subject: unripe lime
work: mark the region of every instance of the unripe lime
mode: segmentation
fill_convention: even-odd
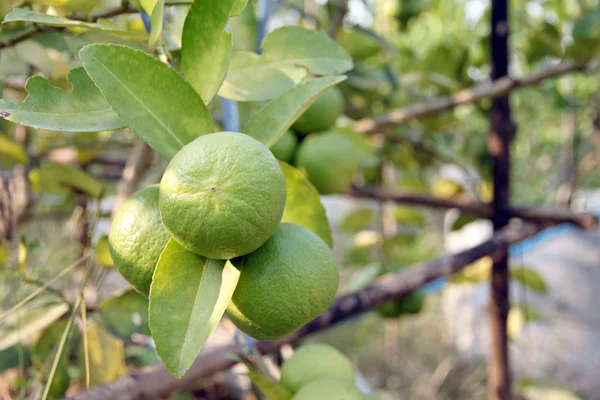
[[[172,159],[161,181],[159,206],[163,222],[175,240],[190,251],[208,258],[229,259],[250,253],[265,243],[279,225],[285,205],[286,193],[284,176],[276,159],[266,146],[247,135],[233,132],[221,132],[201,136],[181,149]]]
[[[344,110],[344,98],[338,87],[331,87],[320,96],[296,121],[292,127],[296,132],[303,134],[307,134],[328,129],[334,125],[338,117],[342,115]]]
[[[162,222],[158,208],[159,196],[159,190],[158,185],[152,185],[138,191],[122,204],[112,223],[108,238],[108,242],[110,253],[118,271],[132,286],[136,290],[147,297],[148,295],[153,273],[160,255],[170,237]]]
[[[410,314],[419,314],[425,305],[425,295],[420,291],[414,291],[406,297],[392,302],[387,303],[377,308],[376,311],[382,316],[386,318],[397,318],[403,315]]]
[[[359,169],[359,162],[354,145],[345,137],[335,132],[326,132],[328,133],[315,134],[309,135],[303,142],[300,147],[296,156],[296,164],[298,168],[305,171],[309,179],[321,194],[333,194],[345,192],[351,186],[352,180]]]
[[[365,396],[356,388],[354,384],[346,380],[333,377],[328,377],[326,378],[322,378],[309,383],[301,388],[292,398],[292,400],[364,400]]]
[[[331,251],[325,242],[312,232],[296,224],[282,223],[265,244],[254,252],[243,257],[232,260],[233,264],[241,271],[240,278],[227,310],[229,317],[237,327],[252,337],[261,340],[274,340],[287,336],[325,311],[331,304],[335,298],[338,286],[339,276],[337,267]]]
[[[335,348],[324,344],[311,344],[302,347],[294,353],[292,357],[284,362],[281,369],[281,374],[280,383],[293,393],[297,392],[303,386],[315,380],[326,377],[336,377],[354,383],[354,368],[351,362],[345,355]]]
[[[294,133],[288,130],[284,134],[271,148],[271,152],[275,155],[276,158],[282,161],[289,163],[292,161],[297,143],[297,139]]]

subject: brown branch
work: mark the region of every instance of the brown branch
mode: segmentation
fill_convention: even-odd
[[[336,39],[335,38],[340,28],[342,27],[344,19],[348,11],[348,0],[337,0],[329,3],[332,8],[331,13],[331,23],[328,31],[328,35],[332,38]]]
[[[399,273],[385,275],[362,290],[339,297],[326,312],[285,339],[272,342],[257,342],[258,349],[263,353],[274,352],[283,345],[295,342],[302,338],[335,325],[391,301],[403,298],[427,283],[456,273],[466,266],[485,256],[493,256],[511,244],[516,243],[539,232],[542,228],[534,225],[525,225],[519,228],[508,227],[497,233],[489,240],[468,250],[449,255],[445,255],[431,261],[418,264]],[[227,344],[206,349],[201,353],[185,376],[180,380],[175,379],[161,364],[144,368],[112,382],[92,388],[88,391],[80,393],[70,398],[74,400],[96,400],[110,398],[125,400],[151,399],[167,395],[174,391],[184,389],[197,380],[228,368],[237,363],[230,356],[241,356],[241,350],[233,344]]]
[[[409,193],[394,191],[382,191],[361,187],[354,187],[346,194],[352,197],[361,198],[367,198],[382,201],[392,201],[399,203],[443,209],[457,209],[463,212],[489,219],[493,216],[492,208],[488,204],[477,202],[466,196],[460,196],[450,199],[435,197],[424,194]],[[593,214],[572,212],[567,209],[543,207],[517,207],[511,206],[506,210],[512,218],[519,218],[530,222],[541,223],[550,223],[554,224],[563,223],[568,223],[576,225],[582,228],[589,229],[595,227],[598,222],[596,218]]]
[[[387,126],[404,123],[412,119],[435,114],[461,105],[474,103],[485,98],[494,98],[502,96],[518,88],[535,85],[544,80],[576,71],[584,71],[593,67],[592,61],[578,62],[568,60],[520,78],[515,78],[507,76],[489,83],[482,84],[458,92],[451,96],[438,98],[391,111],[379,117],[373,119],[369,118],[362,119],[354,122],[353,126],[355,130],[367,133],[376,133],[382,128]]]

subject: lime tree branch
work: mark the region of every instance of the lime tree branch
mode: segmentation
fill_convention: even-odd
[[[593,69],[594,61],[578,62],[569,60],[540,70],[526,76],[518,78],[508,76],[488,83],[478,85],[458,92],[453,95],[422,102],[403,108],[393,110],[377,118],[366,118],[354,122],[353,127],[360,132],[371,133],[376,133],[382,128],[393,125],[404,123],[410,120],[436,114],[451,109],[460,105],[471,104],[485,98],[494,98],[502,96],[518,88],[535,85],[547,79],[561,76],[568,73]]]
[[[459,196],[449,199],[414,193],[387,190],[385,191],[362,187],[353,187],[346,195],[358,198],[368,198],[380,201],[392,201],[398,203],[442,209],[457,209],[463,212],[485,218],[491,218],[493,215],[490,205],[473,200],[466,196]],[[568,223],[576,225],[582,228],[589,229],[597,226],[597,220],[594,215],[586,213],[575,213],[563,208],[533,207],[513,207],[508,208],[507,212],[511,217],[523,219],[527,221],[538,223],[549,223],[553,224],[564,223]]]
[[[88,16],[77,14],[75,14],[69,17],[71,19],[81,21],[96,22],[101,19],[114,17],[120,15],[134,13],[139,11],[134,8],[126,1],[122,6],[106,10],[103,10]],[[11,47],[19,43],[32,38],[42,33],[49,32],[60,32],[66,29],[65,28],[57,27],[47,27],[39,25],[34,25],[21,33],[5,41],[0,43],[0,50],[6,48]]]
[[[339,297],[326,312],[287,338],[272,342],[257,342],[258,349],[263,353],[270,353],[278,350],[282,345],[293,343],[307,336],[333,326],[389,302],[403,298],[427,283],[457,273],[466,266],[483,257],[490,256],[494,257],[498,252],[505,251],[506,247],[530,237],[544,228],[532,224],[518,227],[509,226],[497,233],[489,240],[468,250],[453,254],[445,255],[431,261],[418,264],[401,272],[384,276],[362,290]],[[117,398],[123,400],[150,399],[167,395],[172,392],[186,388],[197,380],[228,368],[237,363],[230,356],[242,356],[241,349],[232,343],[205,349],[196,360],[188,372],[179,380],[172,376],[161,364],[144,368],[112,382],[92,388],[69,398],[75,400],[96,400],[110,398]]]

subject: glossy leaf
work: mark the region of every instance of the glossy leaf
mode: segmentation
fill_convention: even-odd
[[[158,0],[154,6],[153,10],[151,14],[151,29],[149,39],[148,46],[151,52],[155,51],[158,44],[163,31],[164,4],[164,0]]]
[[[95,198],[101,197],[104,191],[103,185],[98,181],[85,172],[75,167],[62,164],[49,163],[33,170],[29,174],[29,179],[32,184],[33,190],[39,192],[45,192],[53,194],[62,195],[68,194],[74,190],[80,190]]]
[[[206,104],[210,103],[218,91],[225,77],[231,54],[232,44],[232,34],[225,30],[230,16],[234,10],[237,0],[222,0],[218,1],[204,0],[198,0],[191,6],[185,21],[182,37],[182,63],[186,79],[201,96]]]
[[[121,129],[125,126],[113,110],[100,91],[94,84],[82,67],[71,71],[67,77],[73,88],[71,92],[51,86],[45,78],[38,76],[29,78],[25,88],[29,94],[22,103],[15,103],[5,99],[0,100],[0,116],[12,122],[27,126],[48,130],[74,132],[94,132]]]
[[[323,33],[310,30],[295,26],[287,26],[275,30],[268,34],[263,43],[263,54],[259,55],[249,52],[238,52],[233,54],[227,75],[219,94],[224,97],[240,101],[264,101],[273,99],[292,87],[306,77],[309,72],[315,75],[338,75],[348,71],[353,67],[352,60],[345,50]]]
[[[269,147],[273,146],[310,105],[314,103],[321,94],[329,88],[344,80],[344,76],[331,76],[310,80],[299,84],[288,90],[273,100],[255,113],[245,125],[242,130],[246,134],[256,139]]]
[[[295,223],[308,229],[317,234],[320,238],[324,240],[330,248],[333,246],[333,241],[331,229],[327,218],[326,211],[320,200],[319,193],[302,172],[286,163],[279,162],[285,177],[287,198],[282,220],[281,222]]]
[[[124,345],[123,341],[108,333],[97,321],[93,321],[88,325],[87,334],[88,353],[90,370],[90,385],[93,386],[113,381],[126,374],[125,356]],[[84,350],[82,342],[79,349],[79,360],[82,371],[82,376],[85,377],[84,366]]]
[[[79,28],[106,32],[115,35],[126,38],[141,40],[145,40],[147,36],[144,32],[129,31],[124,28],[120,27],[110,20],[100,20],[96,23],[86,22],[55,16],[24,9],[17,8],[8,13],[4,19],[3,23],[12,22],[29,22],[47,26],[71,28]]]
[[[136,333],[150,335],[148,323],[148,301],[145,297],[134,290],[129,290],[118,296],[112,297],[105,300],[99,306],[103,319],[103,321],[110,332],[120,338],[126,341],[131,340],[131,334]]]
[[[54,296],[44,296],[40,295],[12,314],[4,320],[0,326],[0,351],[9,348],[22,341],[43,330],[63,316],[69,310],[69,306]]]
[[[186,250],[171,238],[161,255],[154,274],[150,292],[150,326],[158,354],[168,370],[179,378],[187,371],[219,322],[230,300],[239,278],[239,271],[228,262],[221,260],[207,259]]]
[[[542,293],[547,293],[547,287],[545,281],[540,274],[536,271],[530,268],[526,267],[514,267],[510,269],[510,275],[511,279],[517,280],[526,287],[537,292]]]
[[[180,77],[176,71],[160,61],[144,53],[125,46],[94,44],[81,49],[80,54],[84,67],[94,82],[100,89],[113,108],[129,128],[169,161],[184,145],[201,135],[212,132],[213,128],[210,114],[199,95]]]

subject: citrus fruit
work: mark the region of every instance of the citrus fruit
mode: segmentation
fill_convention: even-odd
[[[169,239],[169,235],[162,223],[158,207],[159,197],[159,185],[152,185],[138,191],[122,204],[112,223],[109,234],[108,241],[110,253],[118,271],[137,291],[146,296],[148,295],[153,273],[160,255]]]
[[[348,381],[354,383],[354,368],[351,362],[345,355],[335,348],[324,344],[311,344],[302,347],[294,353],[292,357],[284,362],[281,369],[281,374],[280,383],[293,393],[297,392],[300,388],[312,381],[325,377],[337,377]]]
[[[265,145],[245,134],[229,132],[221,132],[201,136],[185,146],[173,157],[161,181],[159,206],[163,222],[175,240],[188,250],[208,258],[229,259],[250,253],[264,244],[278,226],[284,210],[286,197],[285,180],[277,160]]]
[[[344,112],[344,99],[342,94],[337,87],[331,87],[322,94],[296,121],[292,127],[296,132],[303,134],[307,134],[328,129],[333,126],[338,117]]]
[[[289,163],[292,161],[297,143],[297,139],[294,133],[288,130],[284,134],[271,148],[271,152],[274,154],[276,158],[282,161]]]
[[[292,398],[292,400],[364,400],[365,396],[356,388],[354,384],[344,379],[332,377],[326,377],[311,382],[301,388]]]
[[[396,318],[406,314],[418,314],[423,309],[425,302],[425,297],[421,291],[415,291],[406,297],[395,301],[384,304],[376,309],[380,315],[386,318]]]
[[[300,147],[296,156],[296,164],[298,168],[305,171],[309,179],[321,194],[332,194],[345,192],[351,186],[352,180],[359,168],[359,164],[354,146],[348,139],[341,135],[334,132],[309,135],[303,142]]]
[[[273,340],[287,336],[325,311],[332,304],[337,291],[339,278],[337,266],[331,251],[325,242],[308,229],[294,224],[282,223],[264,245],[251,254],[231,261],[241,272],[238,283],[227,309],[228,315],[237,327],[252,337],[261,340]]]

